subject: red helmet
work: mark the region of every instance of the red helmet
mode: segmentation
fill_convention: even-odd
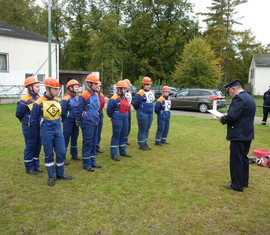
[[[170,91],[170,87],[166,86],[163,86],[162,89],[162,91]]]
[[[97,83],[99,82],[99,78],[94,74],[89,74],[86,78],[86,82],[90,82]]]
[[[33,77],[29,77],[27,78],[26,78],[24,82],[24,86],[25,88],[30,85],[32,84],[39,83],[41,82],[37,80],[37,79]]]
[[[76,85],[80,86],[81,85],[77,80],[73,79],[72,79],[69,81],[68,82],[66,86],[67,90],[70,86]]]
[[[142,83],[148,84],[152,84],[152,82],[151,78],[147,77],[144,77],[142,81]]]
[[[117,81],[116,88],[124,88],[122,87],[127,88],[127,83],[124,81],[122,80],[118,82]]]
[[[122,80],[126,82],[128,86],[132,85],[129,79],[123,79],[125,80]]]
[[[56,78],[46,78],[44,81],[44,85],[49,87],[56,88],[60,88],[60,84]]]

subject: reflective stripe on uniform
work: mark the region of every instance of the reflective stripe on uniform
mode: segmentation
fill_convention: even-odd
[[[56,163],[57,167],[58,165],[59,167],[64,165],[64,162],[60,163]]]
[[[109,147],[113,148],[117,148],[119,146],[112,146],[112,145]]]
[[[24,160],[24,162],[32,162],[33,160],[34,159],[30,160]]]
[[[50,162],[52,163],[45,163],[45,166],[48,167],[54,166],[54,162]]]

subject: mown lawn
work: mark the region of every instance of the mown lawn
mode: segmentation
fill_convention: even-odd
[[[103,165],[103,169],[97,169],[93,174],[83,170],[81,162],[71,161],[71,165],[65,168],[66,172],[75,178],[71,181],[57,181],[54,187],[47,186],[47,172],[34,176],[27,175],[24,171],[23,160],[23,148],[24,144],[20,125],[14,116],[15,105],[0,105],[0,128],[1,126],[0,150],[0,234],[268,234],[270,230],[269,215],[270,175],[270,169],[251,165],[250,170],[250,187],[243,193],[226,190],[222,186],[229,183],[229,142],[225,140],[226,132],[226,127],[221,125],[217,120],[208,120],[190,117],[173,116],[171,120],[171,128],[169,138],[170,145],[161,147],[153,145],[156,128],[156,116],[150,134],[150,144],[153,150],[145,152],[139,151],[136,141],[137,126],[134,112],[133,111],[132,129],[128,153],[132,155],[131,159],[122,158],[121,162],[115,162],[110,159],[109,148],[111,133],[111,123],[106,115],[104,122],[104,130],[102,134],[102,149],[105,153],[97,156],[97,162]],[[255,125],[256,137],[252,144],[252,149],[270,149],[270,126]],[[41,168],[45,170],[43,154],[41,154]],[[81,150],[81,136],[78,143]]]

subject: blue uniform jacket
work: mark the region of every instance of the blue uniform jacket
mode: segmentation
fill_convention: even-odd
[[[165,97],[161,96],[157,101],[155,105],[155,112],[158,116],[158,118],[165,120],[169,120],[170,118],[170,113],[171,103],[169,98],[167,97]]]
[[[155,97],[151,90],[149,91],[147,91],[143,89],[141,89],[141,90],[137,92],[134,98],[133,106],[136,111],[140,110],[141,111],[145,113],[149,114],[153,113],[154,109],[153,103],[155,99]]]
[[[78,105],[78,97],[76,96],[74,97],[69,94],[68,94],[62,99],[61,104],[62,111],[61,116],[63,122],[65,118],[67,118],[73,121],[76,121],[76,112]]]
[[[76,114],[76,120],[83,123],[87,123],[93,125],[98,125],[99,121],[99,115],[98,111],[100,108],[100,102],[97,93],[92,91],[89,89],[87,89],[79,96],[78,101],[78,106]]]
[[[32,108],[32,104],[40,97],[34,94],[35,93],[30,92],[30,93],[26,95],[18,101],[16,111],[16,116],[20,121],[23,124],[30,126],[30,114],[31,110],[30,109]]]
[[[221,119],[221,124],[227,124],[227,140],[236,141],[248,141],[254,139],[254,118],[256,109],[256,105],[254,100],[246,91],[242,91],[233,98],[227,115],[223,116]]]
[[[44,127],[57,130],[57,129],[61,129],[61,117],[60,119],[61,112],[60,99],[59,99],[55,97],[52,99],[46,95],[46,93],[43,94],[45,95],[41,97],[34,103],[33,108],[31,114],[31,126],[33,126],[35,128]],[[46,101],[50,101],[59,103],[59,108],[55,108],[53,104],[51,108],[50,106],[49,109],[54,109],[48,111],[53,111],[54,113],[51,112],[55,118],[56,117],[58,118],[54,120],[45,119],[43,116],[43,102],[45,102]]]
[[[125,96],[121,96],[117,94],[115,94],[115,95],[111,97],[108,103],[107,110],[107,115],[111,118],[113,118],[114,113],[118,113],[127,114],[130,109],[130,103],[129,105],[128,101]]]

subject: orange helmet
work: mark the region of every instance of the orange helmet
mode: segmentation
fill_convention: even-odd
[[[170,87],[166,86],[163,86],[162,89],[162,91],[170,91]]]
[[[122,87],[127,88],[127,83],[124,81],[122,80],[118,82],[117,81],[116,88],[124,88]]]
[[[60,88],[60,84],[56,78],[46,78],[44,81],[44,85],[49,87],[56,88]]]
[[[99,80],[98,85],[102,86],[100,85],[102,85],[100,81]]]
[[[125,80],[122,80],[126,82],[128,86],[132,85],[129,79],[123,79]]]
[[[76,85],[80,86],[81,85],[77,80],[73,79],[72,79],[69,81],[68,82],[66,86],[67,90],[70,86]]]
[[[30,85],[32,84],[39,83],[41,82],[37,80],[37,79],[33,77],[29,77],[27,78],[26,78],[24,82],[24,86],[25,88]]]
[[[94,74],[89,74],[86,78],[86,82],[90,82],[97,83],[99,82],[99,78]]]
[[[144,77],[142,81],[142,83],[148,84],[152,84],[152,82],[151,78],[147,77]]]

